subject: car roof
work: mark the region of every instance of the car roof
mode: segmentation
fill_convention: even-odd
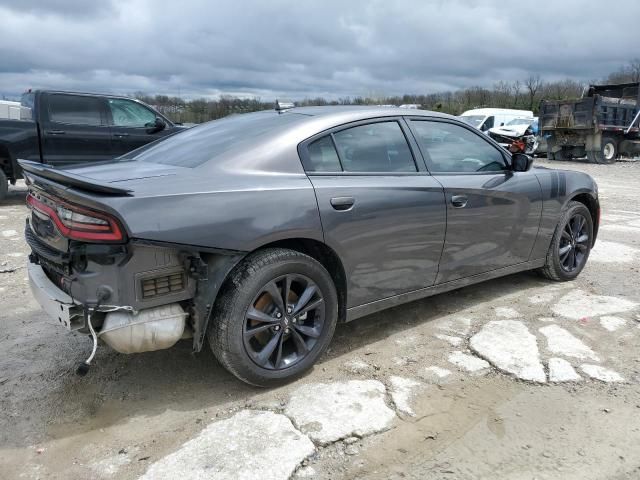
[[[260,171],[298,173],[304,174],[297,149],[301,143],[334,128],[339,128],[357,122],[384,118],[417,117],[448,119],[461,124],[455,117],[445,114],[423,110],[373,106],[323,106],[319,107],[295,107],[280,111],[273,109],[232,115],[193,127],[159,142],[149,144],[124,156],[128,158],[180,166],[223,170],[227,176],[232,172]]]
[[[131,100],[135,101],[139,103],[144,103],[139,100],[133,97],[122,95],[106,93],[91,92],[71,91],[62,90],[40,89],[28,91],[24,93],[37,93],[58,94],[62,94],[83,96],[102,97],[106,97],[118,99],[124,99]]]
[[[346,106],[320,106],[296,107],[282,111],[282,114],[292,113],[317,117],[326,117],[337,116],[342,117],[346,115],[352,116],[356,119],[364,119],[388,116],[423,116],[447,118],[456,118],[447,114],[425,110],[403,108],[391,106],[356,106],[352,105]]]
[[[478,115],[506,114],[522,116],[523,117],[529,117],[533,116],[533,111],[515,109],[495,108],[478,108],[474,109],[468,110],[462,113],[461,116]]]

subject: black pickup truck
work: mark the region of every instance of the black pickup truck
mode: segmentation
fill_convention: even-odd
[[[185,128],[172,122],[149,106],[137,100],[118,96],[56,91],[37,90],[24,93],[21,100],[21,120],[0,120],[0,201],[6,194],[9,182],[13,184],[22,174],[16,159],[25,159],[56,166],[67,166],[83,162],[101,161],[116,157],[155,140],[165,137]]]

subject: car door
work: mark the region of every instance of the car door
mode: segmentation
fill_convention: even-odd
[[[314,137],[301,145],[300,152],[307,173],[315,189],[326,243],[338,253],[345,269],[348,295],[347,307],[352,307],[433,285],[435,281],[445,233],[445,207],[442,187],[431,177],[415,155],[417,148],[414,141],[409,142],[406,124],[399,118],[388,119],[357,123]]]
[[[133,100],[120,98],[108,98],[108,104],[109,114],[111,118],[111,122],[113,138],[113,147],[116,155],[122,155],[135,149],[165,136],[174,131],[166,127],[159,129],[154,125],[158,114],[144,105]]]
[[[108,125],[106,113],[106,103],[103,98],[94,96],[62,93],[47,93],[45,99],[40,104],[42,124],[41,128],[43,161],[54,166],[68,166],[84,162],[105,160],[113,157],[111,141],[111,131]]]
[[[542,210],[542,194],[540,184],[533,172],[515,172],[511,170],[509,154],[472,128],[451,121],[413,118],[409,123],[433,177],[444,187],[447,210],[447,228],[445,242],[436,283],[442,283],[491,271],[528,261],[534,243],[536,239]]]

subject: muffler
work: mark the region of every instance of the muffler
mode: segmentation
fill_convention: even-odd
[[[121,353],[139,353],[170,348],[183,336],[187,314],[179,304],[175,303],[167,305],[141,310],[136,313],[124,311],[116,311],[107,313],[98,336],[113,349]]]

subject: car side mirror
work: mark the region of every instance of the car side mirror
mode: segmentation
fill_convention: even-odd
[[[164,120],[160,117],[156,117],[154,122],[149,122],[151,123],[147,124],[149,133],[155,133],[163,130],[166,128],[166,124]]]
[[[512,170],[516,172],[524,172],[529,171],[533,163],[533,159],[531,156],[521,153],[514,153],[512,156],[512,160],[511,164],[512,166]]]

